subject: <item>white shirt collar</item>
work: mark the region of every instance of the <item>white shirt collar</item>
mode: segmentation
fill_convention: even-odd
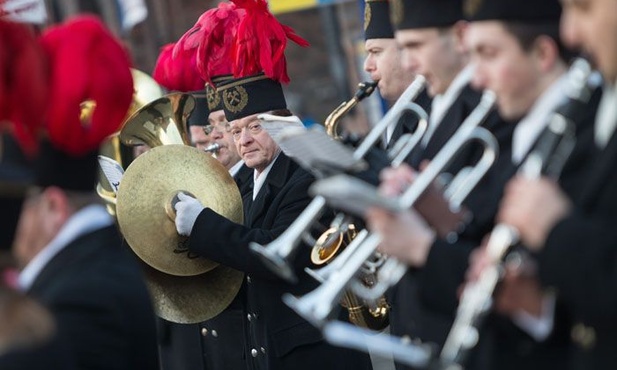
[[[445,93],[433,97],[431,105],[431,113],[429,117],[429,125],[425,134],[422,139],[423,146],[426,146],[434,132],[441,122],[449,109],[461,93],[464,87],[469,84],[473,76],[474,70],[474,66],[468,63],[457,75],[450,84]]]
[[[69,218],[54,239],[39,252],[27,265],[21,272],[18,279],[19,288],[23,291],[29,290],[39,274],[52,259],[69,244],[81,236],[90,232],[109,226],[113,224],[113,219],[107,212],[104,206],[96,204],[88,206],[82,209]]]
[[[229,172],[232,177],[233,177],[237,174],[240,169],[244,164],[244,160],[240,160],[229,169]]]
[[[260,173],[257,172],[257,170],[254,170],[254,177],[253,196],[253,200],[255,200],[261,188],[265,182],[268,175],[273,165],[276,161],[281,151],[279,150],[270,164]]]
[[[540,134],[547,125],[552,114],[567,98],[566,94],[567,76],[564,74],[551,84],[534,103],[527,115],[518,122],[513,132],[512,143],[512,161],[515,165],[521,162],[533,145]]]
[[[604,148],[610,139],[613,135],[617,124],[617,80],[612,84],[606,83],[603,92],[596,116],[594,130],[595,141],[599,148]]]

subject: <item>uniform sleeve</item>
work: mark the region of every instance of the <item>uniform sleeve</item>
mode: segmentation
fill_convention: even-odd
[[[260,258],[249,249],[250,242],[255,242],[264,245],[272,241],[282,234],[306,207],[311,200],[307,193],[308,188],[312,182],[312,178],[300,178],[290,186],[284,188],[283,200],[279,206],[275,221],[271,228],[266,229],[256,228],[250,228],[230,221],[210,209],[204,209],[197,218],[189,240],[189,248],[192,252],[230,267],[261,278],[274,279],[278,277],[262,262]],[[296,258],[294,269],[299,273],[308,261],[308,258]]]

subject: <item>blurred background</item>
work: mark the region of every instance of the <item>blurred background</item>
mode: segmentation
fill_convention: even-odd
[[[330,112],[342,102],[352,97],[359,82],[367,80],[367,75],[363,72],[364,48],[363,30],[364,0],[268,0],[270,8],[281,22],[292,27],[312,44],[310,48],[303,49],[290,42],[287,51],[288,71],[292,81],[285,89],[289,107],[306,122],[323,122]],[[74,14],[87,12],[98,14],[115,34],[125,42],[133,57],[134,66],[151,75],[161,46],[175,41],[192,26],[203,12],[217,5],[221,1],[213,0],[8,0],[26,12],[31,11],[34,3],[44,4],[45,24],[60,22]],[[383,105],[377,93],[345,117],[341,124],[347,131],[362,133],[381,117]]]

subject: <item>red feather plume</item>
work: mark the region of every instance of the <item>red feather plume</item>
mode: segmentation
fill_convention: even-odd
[[[162,47],[153,72],[153,78],[161,85],[170,90],[185,92],[203,90],[205,84],[197,69],[197,49],[179,49],[174,53],[175,44],[171,43]]]
[[[308,42],[296,34],[292,28],[281,24],[269,11],[266,0],[231,0],[239,8],[246,10],[246,16],[242,18],[238,27],[235,44],[232,49],[234,63],[233,68],[234,77],[238,78],[252,75],[262,72],[270,78],[282,83],[289,83],[289,78],[287,74],[286,61],[284,53],[288,39],[303,47],[309,46]]]
[[[37,148],[37,134],[43,123],[48,101],[48,84],[46,76],[46,67],[44,55],[33,33],[26,25],[0,20],[0,78],[0,127],[4,120],[13,130],[15,137],[26,154],[34,155]]]
[[[212,78],[216,76],[232,74],[231,50],[236,34],[236,30],[241,19],[245,13],[244,9],[238,9],[233,3],[219,3],[218,7],[209,10],[202,14],[194,26],[185,33],[179,40],[174,49],[174,54],[178,53],[182,50],[190,50],[197,49],[197,66],[200,74],[204,81],[212,84]]]
[[[100,20],[93,16],[79,16],[63,24],[48,29],[41,37],[41,42],[49,57],[51,72],[51,97],[49,113],[47,119],[47,129],[50,141],[59,149],[71,155],[79,156],[97,149],[104,139],[119,129],[124,120],[132,100],[133,92],[133,82],[130,69],[131,63],[127,52]],[[82,123],[80,119],[80,104],[87,100],[95,100],[96,106],[89,124]]]

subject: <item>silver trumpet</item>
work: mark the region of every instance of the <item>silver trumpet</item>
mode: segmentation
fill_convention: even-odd
[[[351,286],[357,295],[370,301],[377,296],[372,289],[367,292],[363,289],[357,289],[360,284],[354,284],[354,278],[359,275],[366,260],[373,256],[382,239],[378,233],[368,233],[363,242],[346,247],[351,250],[345,255],[346,259],[340,262],[341,267],[336,270],[330,270],[325,281],[317,288],[300,298],[287,294],[283,296],[283,301],[305,319],[317,326],[324,325],[328,317],[344,293],[347,287]],[[397,200],[400,209],[407,209],[412,207],[417,200],[437,177],[450,163],[469,140],[481,135],[477,135],[478,132],[486,129],[478,127],[492,110],[495,100],[495,94],[487,91],[483,95],[479,104],[445,145],[429,165]],[[483,156],[495,158],[498,150],[496,140],[492,136],[485,143],[485,152]],[[390,272],[395,269],[407,269],[405,265],[393,259],[387,266]],[[319,195],[319,183],[327,183],[329,179],[317,181],[313,186],[313,190]],[[382,282],[389,286],[397,281],[393,280]],[[328,196],[325,190],[320,196]],[[327,197],[328,201],[335,199]],[[380,270],[384,270],[385,264]],[[358,293],[367,293],[364,295]]]
[[[498,224],[494,228],[489,237],[486,248],[486,252],[491,264],[483,270],[478,280],[466,286],[461,297],[455,320],[440,355],[440,363],[462,365],[469,350],[475,346],[479,339],[479,328],[484,316],[492,306],[492,296],[495,288],[502,274],[502,262],[511,247],[520,241],[518,231],[513,227],[506,224]],[[525,177],[534,179],[544,175],[557,179],[576,142],[575,126],[570,117],[588,101],[591,95],[588,79],[591,74],[591,68],[585,60],[579,58],[573,64],[568,73],[568,89],[567,94],[569,101],[561,107],[553,114],[546,130],[540,138],[537,145],[527,157],[518,172]]]
[[[467,137],[459,143],[452,142],[460,146],[456,147],[449,141],[434,159],[435,166],[429,166],[424,172],[431,171],[425,178],[424,190],[428,187],[450,163],[455,156],[445,157],[452,150],[457,152],[467,143],[476,141],[484,145],[484,151],[478,162],[470,169],[463,169],[455,177],[445,193],[450,209],[456,210],[460,209],[462,203],[491,167],[496,159],[498,151],[498,144],[492,134],[484,128],[470,125],[476,122],[482,122],[493,106],[494,97],[485,94],[482,102],[465,121],[455,135],[461,134],[460,138]],[[352,282],[352,291],[361,297],[370,300],[383,295],[389,288],[397,283],[404,275],[408,266],[393,257],[388,257],[387,260],[379,270],[377,276],[377,283],[369,288],[356,281]],[[400,200],[401,204],[412,204],[424,193],[419,186],[415,188],[410,187],[409,191],[403,194]],[[421,180],[421,175],[416,181]],[[445,155],[441,156],[442,151]],[[464,126],[469,123],[468,127]]]
[[[219,151],[221,147],[220,146],[218,143],[214,143],[204,148],[204,150],[205,152],[215,154]]]
[[[370,132],[353,154],[354,158],[361,160],[368,152],[382,137],[388,126],[396,123],[405,112],[411,112],[417,115],[419,120],[415,133],[403,135],[388,154],[393,163],[400,164],[411,152],[415,146],[419,143],[427,128],[428,122],[428,117],[425,111],[419,106],[411,101],[415,99],[424,88],[426,79],[422,76],[417,76],[393,106],[380,121]],[[283,278],[293,282],[297,280],[290,263],[298,251],[301,238],[307,234],[310,228],[323,212],[326,202],[324,197],[316,196],[306,208],[282,235],[270,243],[264,246],[257,243],[250,243],[249,248],[255,253],[261,256],[264,263]]]

